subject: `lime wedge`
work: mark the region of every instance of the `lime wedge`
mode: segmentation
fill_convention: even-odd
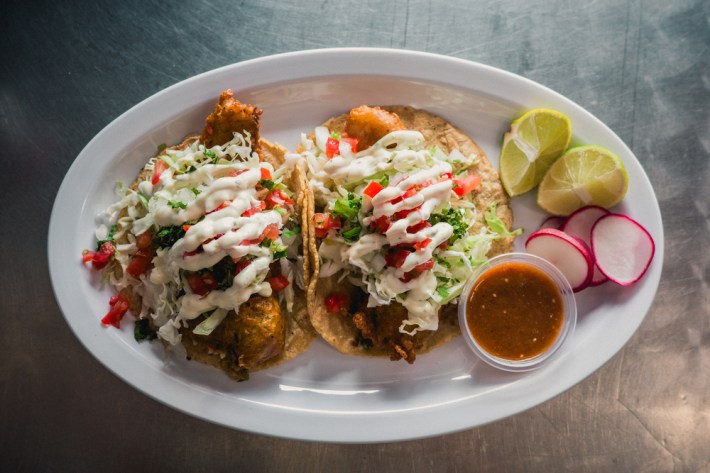
[[[537,202],[540,207],[552,214],[565,216],[586,205],[596,205],[606,208],[613,206],[622,200],[628,190],[628,176],[621,160],[616,154],[604,148],[597,146],[582,146],[570,149],[558,160],[552,165],[539,186]]]
[[[571,138],[571,125],[568,117],[561,113],[550,109],[535,109],[529,111],[511,123],[511,130],[504,135],[500,157],[500,173],[502,183],[506,191],[511,197],[525,193],[538,185],[549,168],[561,155],[569,145]]]

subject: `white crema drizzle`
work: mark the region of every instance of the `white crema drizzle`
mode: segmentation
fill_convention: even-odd
[[[452,165],[440,157],[449,158],[441,152],[433,153],[423,148],[424,138],[420,132],[407,130],[391,132],[370,148],[353,154],[348,147],[340,147],[340,155],[327,160],[322,147],[304,138],[302,143],[305,150],[303,154],[311,172],[311,185],[319,201],[324,205],[329,201],[341,197],[333,187],[361,193],[365,185],[376,176],[390,175],[388,185],[373,198],[363,197],[361,213],[373,212],[361,221],[366,228],[371,221],[383,217],[391,217],[404,210],[416,209],[404,217],[394,221],[384,235],[374,233],[364,235],[352,244],[326,239],[322,243],[318,252],[325,263],[320,277],[327,277],[342,269],[351,270],[357,268],[361,274],[361,284],[369,294],[368,307],[389,304],[394,298],[408,310],[408,317],[400,328],[400,332],[413,334],[421,330],[437,330],[439,305],[432,298],[437,289],[437,280],[433,271],[425,271],[407,282],[401,281],[405,274],[433,258],[433,252],[453,235],[453,228],[449,223],[441,222],[413,233],[407,232],[407,228],[429,219],[433,213],[449,207],[453,183],[451,179],[438,181],[442,175],[453,172]],[[409,253],[400,268],[386,266],[383,247],[403,244],[411,246],[427,239],[431,240],[425,247]],[[412,187],[418,188],[415,194],[394,204],[390,201],[404,195]],[[325,131],[316,129],[316,137],[323,135]]]
[[[161,174],[158,184],[153,186],[149,180],[140,183],[136,192],[128,191],[121,204],[110,207],[103,215],[108,222],[122,208],[127,208],[130,219],[120,223],[121,231],[130,229],[131,234],[137,235],[149,229],[180,225],[203,218],[189,227],[183,236],[171,248],[159,249],[153,261],[154,266],[148,275],[141,275],[139,283],[121,282],[123,286],[132,285],[143,298],[142,316],[151,315],[159,328],[158,335],[175,346],[180,340],[179,329],[184,321],[193,319],[203,313],[219,309],[236,310],[254,294],[269,296],[273,293],[270,284],[265,280],[274,257],[269,249],[259,246],[258,240],[268,226],[274,225],[280,230],[284,224],[281,214],[275,210],[258,212],[250,216],[242,216],[245,211],[259,205],[256,186],[261,176],[261,166],[273,171],[270,164],[260,163],[257,155],[251,152],[248,138],[235,133],[235,139],[222,146],[216,146],[208,150],[196,142],[183,150],[169,152],[170,167]],[[184,271],[197,271],[210,268],[227,256],[236,260],[246,256],[250,257],[250,263],[235,276],[231,286],[223,290],[215,289],[203,296],[192,293],[184,277]],[[212,151],[216,164],[209,164],[204,151]],[[192,172],[181,174],[176,170],[195,166]],[[179,297],[174,296],[182,286],[187,293]],[[121,261],[126,279],[125,268],[130,260]],[[155,159],[145,168],[152,170]]]

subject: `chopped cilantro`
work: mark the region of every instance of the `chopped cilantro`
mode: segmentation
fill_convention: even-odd
[[[196,196],[200,194],[201,192],[200,190],[196,188],[192,188],[191,190]]]
[[[333,212],[337,215],[348,220],[356,219],[362,203],[362,197],[356,197],[350,192],[347,199],[341,198],[335,201]]]
[[[166,149],[167,145],[164,143],[162,143],[158,145],[157,149],[160,153],[161,152],[165,149]]]
[[[258,184],[265,188],[269,190],[273,190],[275,185],[274,181],[267,179],[259,179]]]
[[[340,133],[334,131],[330,133],[330,138],[332,138],[336,140],[340,140],[341,136]]]
[[[468,227],[467,223],[463,221],[463,209],[448,208],[442,213],[432,214],[428,222],[433,225],[440,222],[444,222],[450,224],[453,228],[452,243],[458,239],[465,237],[468,231]]]
[[[443,298],[447,298],[449,295],[449,293],[445,286],[438,286],[437,289],[438,294]]]
[[[137,342],[141,342],[145,340],[149,341],[157,338],[157,333],[151,328],[150,323],[148,319],[140,319],[135,322],[134,331],[134,337]]]
[[[205,150],[204,153],[205,156],[210,159],[214,162],[216,161],[217,156],[216,152],[215,152],[211,150]]]
[[[285,230],[283,233],[283,237],[286,238],[290,238],[300,233],[301,229],[300,226],[295,226],[294,228]]]
[[[168,205],[173,208],[176,209],[186,209],[186,204],[182,202],[176,201],[168,201]]]
[[[342,232],[342,235],[345,241],[351,243],[357,241],[359,238],[361,230],[361,226],[357,225],[346,231]]]
[[[197,221],[189,221],[181,225],[162,227],[158,229],[154,236],[154,241],[159,248],[168,248],[173,246],[178,240],[184,236],[185,232],[184,226],[193,225]]]
[[[451,268],[451,265],[447,260],[436,255],[433,256],[433,257],[436,262],[441,265],[447,268]]]

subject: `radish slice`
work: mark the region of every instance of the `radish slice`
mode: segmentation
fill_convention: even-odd
[[[563,224],[564,224],[566,220],[564,217],[556,216],[550,216],[544,220],[540,226],[540,229],[549,228],[560,229]]]
[[[599,206],[590,205],[580,208],[569,216],[559,229],[570,235],[582,240],[591,248],[591,229],[598,219],[610,213],[607,209]],[[595,263],[593,277],[590,285],[595,286],[599,285],[609,280],[599,269]]]
[[[646,272],[653,258],[655,251],[655,244],[649,232],[636,221],[622,214],[609,214],[600,218],[594,225],[591,232],[591,242],[597,265],[601,272],[611,280],[619,285],[628,286],[638,281]]]
[[[594,263],[591,251],[585,243],[557,229],[548,228],[538,230],[530,235],[525,244],[527,252],[546,259],[558,268],[568,280],[574,292],[580,291],[588,286],[592,280]]]

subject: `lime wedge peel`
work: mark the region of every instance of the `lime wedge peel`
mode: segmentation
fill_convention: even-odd
[[[502,183],[507,193],[512,197],[525,193],[538,185],[551,165],[559,158],[569,145],[572,135],[569,118],[563,114],[554,110],[546,109],[534,109],[527,112],[511,123],[511,130],[504,135],[500,157],[500,171]]]
[[[606,208],[614,206],[624,198],[628,189],[628,176],[622,161],[615,153],[602,147],[593,145],[576,147],[570,149],[552,165],[540,184],[538,190],[537,203],[541,208],[554,215],[566,216],[578,209],[587,205],[595,205]]]

